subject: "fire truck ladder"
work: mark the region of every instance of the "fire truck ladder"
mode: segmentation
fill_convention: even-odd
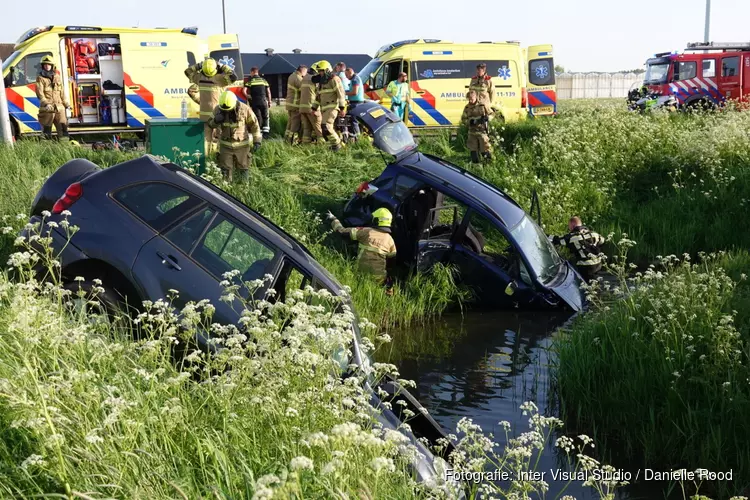
[[[713,50],[732,51],[750,50],[750,42],[727,43],[719,42],[712,42],[708,43],[704,42],[695,42],[693,43],[688,43],[686,50],[691,51]]]

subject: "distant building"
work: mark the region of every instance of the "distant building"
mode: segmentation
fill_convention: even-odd
[[[8,58],[14,50],[14,44],[10,43],[0,43],[0,57],[4,60]]]
[[[261,75],[263,75],[270,84],[273,99],[277,100],[286,97],[286,83],[289,76],[295,71],[298,66],[304,64],[309,68],[313,63],[322,60],[328,60],[333,67],[337,62],[341,61],[354,68],[358,71],[366,66],[372,58],[366,54],[324,54],[302,53],[300,49],[296,49],[291,53],[275,53],[273,49],[266,49],[266,53],[242,53],[242,67],[246,77],[250,74],[250,68],[257,66]]]

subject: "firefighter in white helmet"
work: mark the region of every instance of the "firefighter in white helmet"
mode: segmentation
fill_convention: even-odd
[[[246,181],[248,177],[248,171],[251,155],[250,137],[252,136],[255,150],[259,148],[262,141],[261,130],[254,112],[244,103],[240,102],[235,94],[230,91],[224,91],[221,95],[212,115],[207,123],[209,127],[219,129],[219,166],[226,180],[232,182],[234,169],[238,170],[240,180]]]

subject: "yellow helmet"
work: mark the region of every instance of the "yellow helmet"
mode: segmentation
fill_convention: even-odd
[[[218,71],[218,65],[215,59],[210,58],[206,58],[202,65],[202,71],[206,76],[211,77],[215,76]]]
[[[390,227],[392,222],[392,213],[386,208],[380,208],[372,213],[373,222],[375,222],[378,227]]]
[[[229,111],[234,110],[236,106],[238,101],[237,96],[232,92],[227,90],[222,93],[219,98],[219,107],[224,111]]]
[[[49,64],[53,66],[54,68],[55,64],[53,59],[50,55],[46,55],[41,59],[40,64],[40,65]]]
[[[315,63],[313,67],[316,67],[316,71],[332,71],[332,67],[330,63],[326,60],[322,60]]]
[[[314,63],[310,66],[311,71],[317,73],[318,69],[318,62]]]

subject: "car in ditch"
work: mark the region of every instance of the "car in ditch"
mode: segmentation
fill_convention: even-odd
[[[416,271],[427,271],[438,263],[453,265],[458,271],[458,281],[473,290],[475,304],[493,307],[568,308],[578,313],[585,306],[585,298],[580,289],[583,280],[572,264],[561,257],[537,222],[508,194],[473,174],[436,156],[420,152],[410,131],[396,115],[375,102],[366,102],[356,106],[351,112],[361,123],[375,146],[393,158],[378,177],[361,184],[344,207],[342,222],[345,226],[365,226],[370,225],[373,211],[384,206],[394,214],[392,233],[397,249],[396,261],[392,271],[394,275],[404,277]]]
[[[43,235],[49,228],[53,249],[61,265],[62,285],[72,290],[91,290],[98,278],[104,291],[97,295],[106,310],[125,306],[139,308],[143,302],[169,298],[171,289],[179,290],[179,295],[170,301],[178,312],[188,303],[208,299],[215,308],[212,322],[241,327],[240,316],[242,308],[222,300],[224,273],[239,269],[243,283],[262,279],[268,274],[275,278],[253,291],[253,299],[282,300],[291,292],[309,285],[318,290],[324,289],[336,296],[345,296],[345,290],[302,244],[261,215],[206,180],[175,164],[159,162],[154,156],[146,155],[105,169],[83,159],[74,159],[59,167],[43,185],[32,203],[30,223],[38,228],[44,223]],[[366,384],[375,416],[386,429],[397,430],[410,409],[414,416],[408,420],[412,433],[401,429],[424,457],[413,464],[418,479],[440,481],[438,474],[446,465],[417,439],[422,437],[433,443],[447,435],[408,391],[391,377],[376,382],[371,376]],[[361,337],[357,320],[353,324],[355,338],[350,352],[337,353],[342,378],[351,375],[350,362],[364,368],[372,363],[361,347]],[[60,223],[66,216],[69,224],[80,228],[68,237]],[[196,342],[204,349],[211,349],[207,337],[199,337]],[[36,230],[27,225],[21,234],[28,239]],[[390,401],[393,411],[382,404]],[[344,301],[354,310],[346,296]],[[450,445],[442,456],[451,452]]]

